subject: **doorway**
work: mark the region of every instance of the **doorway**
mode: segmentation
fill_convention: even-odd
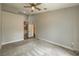
[[[24,38],[25,40],[31,38],[35,38],[35,28],[34,24],[29,24],[28,22],[24,21]]]

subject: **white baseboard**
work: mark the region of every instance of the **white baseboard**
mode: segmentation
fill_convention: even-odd
[[[51,41],[46,39],[40,38],[37,39],[43,40],[55,45],[63,47],[68,49],[74,51],[74,49],[70,47],[64,45],[54,42]]]
[[[6,42],[4,42],[0,45],[6,45],[7,44],[16,42],[24,40],[25,39],[19,39],[21,40],[17,40]]]

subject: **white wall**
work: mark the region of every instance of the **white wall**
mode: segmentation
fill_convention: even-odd
[[[34,15],[34,17],[37,19],[34,20],[36,25],[36,37],[40,39],[45,39],[45,40],[53,42],[59,44],[63,46],[77,50],[79,50],[79,35],[78,37],[79,33],[79,6],[75,6],[77,7],[73,7],[61,9],[53,11],[42,13]]]
[[[1,14],[1,3],[0,5],[0,47],[1,49],[1,45],[2,37],[2,25]]]
[[[24,39],[24,21],[26,17],[23,15],[15,14],[8,12],[2,11],[2,25],[3,39],[2,44],[5,44],[13,42],[19,41]]]

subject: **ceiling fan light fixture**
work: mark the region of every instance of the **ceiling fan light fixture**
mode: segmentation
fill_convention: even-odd
[[[35,8],[36,7],[32,6],[32,10],[35,10]]]

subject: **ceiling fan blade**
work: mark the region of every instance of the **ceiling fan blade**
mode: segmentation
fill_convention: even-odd
[[[31,8],[31,6],[23,6],[26,8]]]
[[[36,3],[36,5],[39,5],[43,3],[41,3]]]
[[[47,8],[44,8],[44,10],[47,10]]]
[[[40,11],[42,9],[35,7],[36,9]]]

